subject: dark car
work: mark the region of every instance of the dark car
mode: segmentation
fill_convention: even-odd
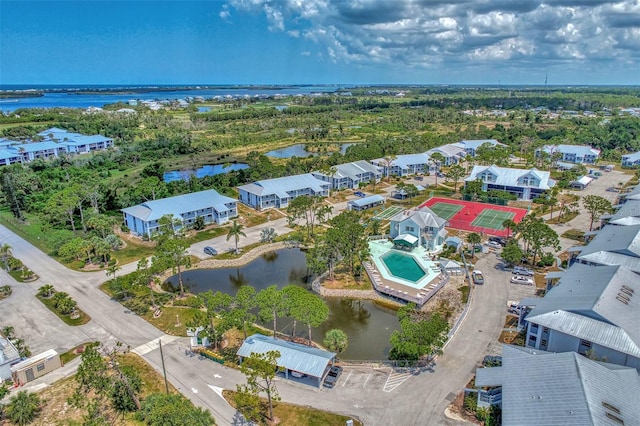
[[[366,195],[365,193],[360,191],[356,191],[355,193],[354,191],[354,195],[358,196],[359,197],[365,197]]]
[[[496,356],[489,355],[485,356],[482,363],[484,367],[490,367],[501,366],[502,364],[502,357],[500,356]]]
[[[331,367],[326,377],[323,385],[328,388],[333,388],[337,382],[343,370],[342,367],[336,366],[332,366],[334,367]]]
[[[415,180],[422,181],[424,180],[424,177],[422,176],[417,176],[416,175]]]
[[[491,242],[493,242],[499,244],[504,247],[507,243],[507,240],[503,238],[494,236],[490,236],[488,240]]]
[[[204,253],[208,255],[213,256],[217,255],[218,253],[216,249],[210,246],[206,246],[205,248],[204,246]]]

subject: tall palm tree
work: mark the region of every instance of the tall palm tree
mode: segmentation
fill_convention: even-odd
[[[508,233],[507,234],[507,238],[509,238],[512,231],[515,231],[517,225],[513,220],[509,219],[505,219],[502,223],[502,227],[507,229]]]
[[[8,271],[9,270],[8,265],[8,258],[12,256],[12,247],[8,244],[5,243],[0,246],[0,257],[5,265],[5,269]]]
[[[227,241],[234,237],[235,241],[235,253],[237,254],[239,253],[238,246],[240,236],[246,237],[246,235],[242,230],[244,227],[244,225],[240,224],[239,225],[235,219],[227,235]]]

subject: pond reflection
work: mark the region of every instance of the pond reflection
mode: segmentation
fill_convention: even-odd
[[[182,275],[186,287],[195,294],[209,290],[235,295],[241,285],[250,285],[258,291],[274,284],[280,288],[291,283],[309,289],[309,274],[304,253],[298,249],[283,249],[260,257],[246,265],[238,268],[229,268],[185,271]],[[329,319],[320,327],[312,329],[312,338],[321,343],[326,331],[335,328],[343,329],[349,339],[349,348],[340,356],[345,359],[379,360],[387,358],[389,347],[389,338],[394,329],[398,329],[399,325],[394,311],[377,305],[371,301],[341,298],[324,298],[330,310]],[[278,320],[278,331],[288,334],[292,332],[292,321],[286,319]],[[298,324],[296,335],[307,337],[307,328]],[[177,287],[177,277],[173,276],[164,284],[168,287]],[[268,328],[273,327],[270,323],[263,325]]]

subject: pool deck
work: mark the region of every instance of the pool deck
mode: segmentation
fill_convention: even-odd
[[[448,282],[449,278],[447,274],[440,272],[440,268],[436,274],[434,267],[425,264],[424,256],[429,254],[422,248],[416,248],[412,254],[414,258],[418,261],[422,268],[426,269],[427,275],[417,282],[418,285],[402,284],[404,280],[390,275],[386,269],[380,268],[375,260],[371,262],[364,262],[365,269],[376,291],[393,299],[406,302],[412,302],[420,306],[424,305],[434,294]],[[391,249],[393,244],[389,242],[384,243],[380,242],[375,242],[370,245],[373,258],[379,261],[379,257]],[[435,262],[428,261],[431,265]]]

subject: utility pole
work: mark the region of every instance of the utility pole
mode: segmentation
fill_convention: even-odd
[[[162,347],[162,343],[160,338],[159,340],[159,344],[161,359],[162,363],[162,367],[165,385],[165,389],[167,394],[169,394],[169,391],[167,379],[165,364]]]

